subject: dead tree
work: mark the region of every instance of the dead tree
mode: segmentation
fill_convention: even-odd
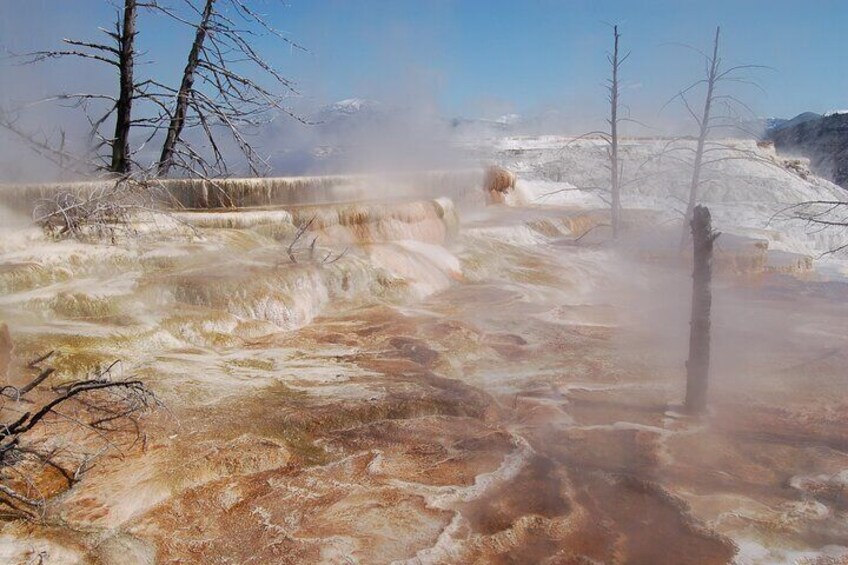
[[[317,250],[318,236],[315,236],[308,246],[308,258],[307,262],[319,265],[325,265],[332,264],[342,259],[350,249],[346,248],[340,253],[333,254],[333,250],[329,250],[322,258],[317,255]],[[292,240],[286,249],[287,256],[292,264],[296,264],[301,263],[297,255],[299,251],[298,244],[316,220],[317,216],[312,216],[309,221],[299,226]]]
[[[181,137],[184,128],[191,95],[194,88],[195,77],[200,60],[200,53],[209,30],[215,0],[207,0],[200,19],[196,27],[196,34],[190,50],[187,63],[184,70],[181,83],[176,96],[176,106],[170,121],[157,167],[160,176],[166,176],[172,165],[177,142]]]
[[[117,54],[119,65],[119,96],[115,106],[116,121],[115,126],[115,133],[111,143],[112,155],[110,172],[125,174],[130,171],[130,132],[132,120],[132,104],[136,94],[134,79],[134,69],[137,7],[136,0],[125,0],[123,19],[123,25],[118,28],[114,37],[118,45]]]
[[[74,485],[98,458],[110,450],[120,451],[124,447],[135,445],[143,436],[138,418],[160,404],[152,392],[138,379],[113,379],[111,373],[117,362],[98,371],[89,378],[47,386],[55,372],[54,368],[40,366],[52,355],[51,351],[26,365],[36,375],[16,386],[8,383],[0,389],[0,515],[16,518],[37,519],[43,514],[48,499]]]
[[[631,118],[628,113],[622,118],[622,106],[621,102],[620,73],[622,66],[632,53],[628,52],[622,56],[620,50],[620,35],[618,25],[613,25],[613,50],[606,55],[612,74],[606,82],[610,114],[606,121],[609,127],[609,131],[590,131],[575,138],[569,144],[591,137],[601,138],[606,145],[609,174],[609,186],[583,186],[552,191],[540,197],[545,198],[561,192],[570,191],[583,191],[592,192],[610,208],[612,230],[614,239],[618,238],[620,232],[622,211],[621,200],[621,189],[628,184],[642,181],[645,178],[634,178],[624,182],[624,164],[619,155],[619,132],[622,122],[632,122],[648,128],[645,124]],[[542,164],[542,169],[554,165],[555,161]],[[561,181],[559,174],[556,181]],[[599,185],[606,184],[599,181]],[[610,193],[608,197],[603,193]]]
[[[227,136],[234,142],[253,174],[265,174],[268,162],[258,152],[249,138],[251,131],[270,122],[278,111],[305,123],[283,105],[284,96],[296,93],[293,83],[282,75],[255,50],[252,40],[260,34],[270,34],[298,49],[304,49],[292,42],[272,27],[243,0],[204,0],[202,11],[187,1],[198,19],[193,23],[175,9],[153,1],[147,5],[185,25],[191,25],[195,32],[179,88],[174,89],[157,81],[147,81],[145,94],[166,110],[156,120],[167,121],[167,130],[157,165],[159,176],[167,176],[173,167],[192,174],[211,176],[228,173],[229,165],[222,144]],[[196,147],[186,134],[191,129],[198,130],[208,146],[208,155]],[[274,86],[265,86],[260,77]]]
[[[135,220],[139,219],[145,213],[167,214],[159,204],[168,204],[168,191],[158,183],[132,179],[122,178],[94,182],[84,188],[60,190],[35,202],[33,209],[33,222],[44,230],[46,234],[57,239],[68,238],[99,241],[110,240],[116,244],[118,235],[137,235]]]
[[[614,46],[613,53],[607,57],[611,67],[611,78],[608,85],[610,108],[610,117],[608,121],[610,128],[610,134],[608,142],[608,150],[610,165],[611,219],[613,238],[617,239],[619,234],[621,221],[621,167],[618,152],[619,100],[619,70],[623,62],[629,57],[629,52],[619,61],[619,45],[620,35],[616,24],[613,28],[614,36]]]
[[[116,70],[119,78],[117,95],[92,93],[61,93],[38,102],[56,101],[84,109],[90,125],[89,138],[91,147],[87,150],[96,170],[125,175],[131,169],[130,134],[133,123],[132,112],[133,102],[136,97],[136,87],[134,80],[136,25],[138,6],[137,0],[124,0],[123,7],[118,9],[114,30],[102,30],[112,42],[92,42],[66,38],[61,41],[68,47],[63,49],[39,51],[24,56],[26,63],[31,64],[56,59],[72,58],[89,60],[111,66]],[[59,147],[53,147],[48,140],[39,140],[36,135],[27,133],[17,127],[14,119],[4,117],[0,124],[28,142],[30,146],[42,154],[58,159],[60,165],[64,165],[68,157],[63,140]],[[104,134],[102,130],[113,115],[115,121],[113,135]],[[73,161],[88,160],[88,158],[74,158]],[[98,110],[91,106],[99,106]]]
[[[283,105],[285,97],[296,93],[292,83],[275,69],[255,48],[256,39],[263,35],[272,35],[298,49],[304,49],[272,27],[243,0],[202,0],[202,10],[191,0],[171,3],[167,0],[125,0],[117,10],[114,30],[103,30],[111,41],[97,42],[63,39],[67,48],[34,52],[23,57],[28,64],[49,60],[75,58],[105,64],[117,71],[118,85],[115,93],[61,93],[36,103],[56,102],[84,110],[90,125],[88,148],[78,156],[71,155],[62,142],[56,143],[42,134],[28,132],[21,125],[20,114],[28,107],[0,111],[0,125],[25,141],[30,148],[62,167],[77,173],[94,170],[127,176],[131,173],[148,177],[148,165],[136,161],[137,148],[161,141],[161,150],[153,169],[161,178],[175,169],[187,174],[208,178],[228,174],[232,157],[230,143],[244,156],[251,174],[261,174],[267,171],[267,161],[258,151],[250,137],[259,127],[269,123],[280,112],[304,122]],[[140,9],[168,17],[195,30],[180,84],[176,87],[166,84],[158,77],[137,77],[136,61],[137,17]],[[112,124],[113,133],[103,131]],[[188,135],[195,129],[200,135]]]
[[[0,114],[0,127],[12,134],[26,145],[32,151],[58,167],[60,171],[74,173],[78,175],[84,175],[90,173],[90,168],[81,156],[69,152],[61,141],[65,138],[64,130],[59,130],[60,144],[55,144],[50,135],[44,132],[34,132],[28,131],[20,123],[20,112],[2,110]]]
[[[720,27],[716,27],[712,55],[707,60],[706,92],[703,110],[700,118],[691,113],[698,123],[699,128],[686,210],[684,218],[684,225],[681,237],[681,247],[685,244],[687,233],[686,227],[693,219],[693,211],[695,207],[698,194],[698,189],[700,185],[705,145],[710,129],[711,113],[716,84],[719,77],[719,67],[720,61],[718,56]],[[695,230],[695,225],[693,222],[692,227],[693,235]],[[681,96],[685,103],[685,96],[682,92]]]
[[[687,379],[685,406],[688,413],[701,413],[706,407],[710,360],[710,342],[712,294],[711,289],[713,246],[716,239],[720,234],[712,230],[710,213],[707,207],[698,205],[694,207],[690,225],[693,241],[693,279],[690,330],[689,357],[686,363]]]
[[[759,88],[757,83],[739,74],[746,70],[769,68],[759,65],[738,65],[723,69],[720,54],[720,28],[716,27],[711,53],[708,54],[696,49],[704,58],[706,71],[704,78],[697,80],[676,94],[666,105],[677,98],[681,101],[686,111],[697,126],[697,139],[695,148],[685,147],[676,147],[665,153],[670,157],[676,150],[692,154],[692,160],[688,163],[692,168],[680,241],[680,249],[683,250],[689,238],[689,224],[692,218],[693,211],[698,202],[700,189],[708,179],[704,178],[704,169],[709,165],[723,161],[737,159],[751,159],[767,161],[748,151],[738,149],[724,143],[710,141],[710,136],[716,129],[727,128],[738,129],[739,115],[742,111],[752,116],[753,112],[747,105],[732,94],[721,90],[721,86],[730,83],[737,83],[750,85]],[[696,113],[691,104],[688,97],[692,91],[699,87],[705,87],[705,93],[703,107],[700,113]],[[720,113],[715,110],[719,104],[724,110]]]
[[[821,256],[839,254],[848,250],[848,198],[829,200],[809,200],[790,205],[780,210],[770,218],[770,222],[778,219],[800,221],[806,223],[808,234],[823,236],[829,239],[826,249]]]

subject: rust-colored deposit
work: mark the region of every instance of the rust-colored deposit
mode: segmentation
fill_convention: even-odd
[[[848,545],[848,419],[844,394],[848,349],[848,289],[841,284],[799,279],[765,269],[764,248],[742,267],[719,273],[714,294],[714,360],[709,412],[701,419],[680,415],[684,381],[687,269],[650,255],[575,240],[595,223],[564,210],[515,213],[493,206],[474,224],[457,229],[452,206],[442,200],[255,213],[250,220],[193,218],[200,236],[177,231],[123,246],[56,242],[34,235],[3,244],[0,309],[21,360],[54,348],[57,375],[80,376],[119,357],[123,373],[143,379],[166,406],[144,422],[144,442],[108,451],[71,489],[54,489],[42,522],[5,521],[0,532],[0,561],[58,563],[624,563],[643,564],[800,562],[821,565],[846,562],[839,548]],[[313,216],[316,254],[347,252],[333,264],[287,260],[285,237]],[[499,173],[491,191],[501,193],[515,182]],[[10,350],[0,331],[0,371]]]

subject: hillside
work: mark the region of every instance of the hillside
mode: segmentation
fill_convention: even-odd
[[[848,113],[836,113],[792,124],[785,124],[769,134],[779,152],[801,155],[810,159],[812,170],[817,174],[831,180],[842,187],[848,188]]]

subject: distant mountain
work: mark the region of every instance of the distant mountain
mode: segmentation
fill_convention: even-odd
[[[820,176],[830,179],[841,186],[848,188],[848,113],[830,113],[823,116],[807,112],[795,117],[769,133],[768,138],[774,141],[776,147],[779,151],[795,153],[809,158],[811,162],[811,169]]]
[[[784,119],[774,119],[774,122],[766,126],[766,132],[771,133],[783,129],[790,128],[803,123],[821,119],[822,115],[811,112],[804,112],[791,119],[786,120]]]
[[[382,106],[382,103],[374,100],[359,98],[348,98],[324,107],[324,111],[329,113],[351,115],[366,110],[374,109]]]
[[[791,119],[776,117],[763,117],[744,119],[739,120],[722,128],[721,135],[729,135],[732,137],[741,137],[745,138],[752,137],[756,139],[770,139],[773,133],[787,127],[791,127],[800,123],[821,118],[821,115],[810,112],[805,112]]]
[[[319,107],[305,114],[311,126],[279,128],[266,134],[272,169],[289,174],[329,174],[343,172],[381,171],[438,168],[456,160],[450,145],[451,128],[449,122],[436,113],[436,106],[425,99],[396,103],[357,97],[349,98]],[[291,126],[287,122],[281,121],[282,126]]]
[[[349,98],[328,105],[321,108],[311,116],[310,120],[322,130],[332,130],[336,132],[358,127],[365,124],[378,123],[385,121],[393,110],[379,101],[361,98]]]
[[[378,131],[389,119],[392,110],[379,101],[363,98],[349,98],[308,110],[303,110],[301,115],[309,125],[295,123],[290,120],[276,120],[262,131],[262,144],[269,151],[269,161],[275,174],[289,174],[293,175],[337,172],[342,169],[341,161],[347,147],[366,138],[369,131]]]

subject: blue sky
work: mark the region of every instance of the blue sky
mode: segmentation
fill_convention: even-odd
[[[707,49],[715,25],[722,25],[724,59],[728,64],[753,63],[774,67],[753,75],[766,92],[750,89],[741,92],[757,114],[790,117],[804,110],[821,111],[848,108],[848,0],[767,1],[753,0],[526,0],[428,0],[289,0],[283,2],[257,0],[256,4],[276,26],[310,49],[310,54],[297,53],[265,40],[261,46],[279,68],[296,80],[305,100],[319,103],[357,96],[434,104],[443,115],[493,116],[508,112],[531,113],[549,109],[600,111],[604,102],[605,52],[609,48],[611,31],[605,22],[620,24],[625,48],[633,52],[624,71],[626,97],[635,114],[649,121],[670,96],[700,75],[702,66],[695,53],[672,43],[684,42]],[[96,37],[96,26],[109,26],[110,9],[104,0],[0,0],[0,42],[16,50],[50,46],[57,36]],[[141,41],[151,62],[144,70],[175,78],[183,64],[186,37],[176,27],[158,23],[141,28]],[[106,85],[109,81],[82,67],[71,71],[57,70],[25,80],[5,68],[0,79],[17,87],[53,89],[56,82],[80,80]]]
[[[520,112],[560,104],[573,104],[603,96],[600,85],[607,73],[604,57],[610,42],[610,30],[604,22],[620,23],[625,47],[634,52],[623,75],[640,99],[656,98],[664,100],[700,73],[701,65],[693,52],[669,43],[684,42],[707,48],[715,24],[723,26],[723,52],[728,63],[757,63],[775,68],[755,75],[767,93],[750,92],[749,96],[763,113],[786,115],[808,109],[821,111],[848,105],[848,1],[783,2],[779,0],[571,1],[341,2],[291,1],[290,8],[281,11],[287,27],[315,51],[314,69],[296,66],[301,79],[336,98],[395,80],[421,81],[436,91],[445,108],[468,113],[482,101],[502,99]]]

